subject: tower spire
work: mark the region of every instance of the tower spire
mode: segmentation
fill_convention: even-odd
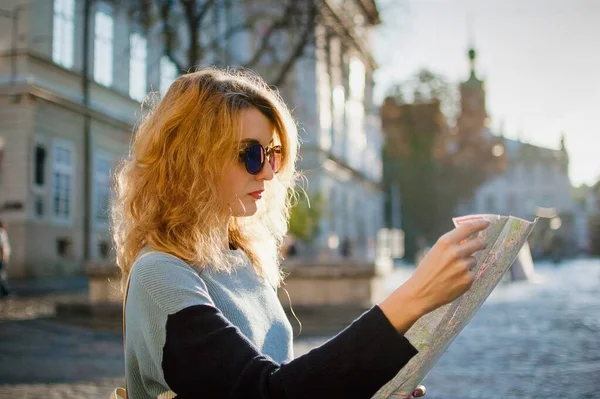
[[[475,67],[476,55],[476,51],[472,44],[468,52],[468,56],[470,61],[470,69],[471,77],[472,77],[476,78]]]
[[[469,59],[470,65],[470,77],[476,78],[475,67],[476,58],[477,54],[475,48],[475,38],[473,24],[473,20],[471,3],[469,1],[466,8],[466,17],[467,31],[468,45],[469,49],[467,54]]]

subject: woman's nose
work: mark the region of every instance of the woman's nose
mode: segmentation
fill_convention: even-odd
[[[267,160],[259,174],[256,175],[257,180],[272,180],[274,176],[274,172],[272,167],[269,161]]]

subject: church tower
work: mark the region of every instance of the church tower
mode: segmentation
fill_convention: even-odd
[[[475,69],[476,56],[476,52],[474,48],[469,48],[468,55],[470,62],[470,75],[467,81],[461,83],[460,87],[461,105],[461,111],[457,122],[457,126],[460,132],[464,134],[482,134],[487,124],[487,114],[485,100],[485,83],[477,77]]]

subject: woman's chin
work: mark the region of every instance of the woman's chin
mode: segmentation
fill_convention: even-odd
[[[241,205],[236,211],[234,216],[237,217],[247,217],[252,216],[256,213],[258,209],[257,202],[253,201],[251,202],[245,202],[244,205],[246,207],[242,208]]]

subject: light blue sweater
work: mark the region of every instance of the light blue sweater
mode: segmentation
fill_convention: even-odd
[[[131,398],[154,398],[171,390],[165,381],[162,367],[163,353],[166,336],[166,325],[168,317],[190,306],[201,305],[214,306],[255,345],[260,352],[280,364],[293,359],[292,330],[276,294],[276,290],[257,274],[244,252],[240,250],[227,251],[232,260],[240,263],[232,273],[198,270],[172,255],[161,252],[150,252],[139,258],[133,265],[126,307],[126,352],[125,357],[128,394]],[[203,367],[211,368],[211,365],[198,364],[198,373],[202,373]]]

